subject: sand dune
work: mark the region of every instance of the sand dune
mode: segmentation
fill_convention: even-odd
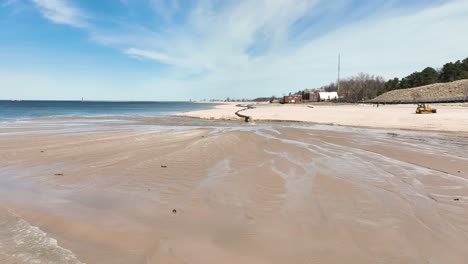
[[[371,100],[380,102],[403,101],[409,101],[417,99],[418,100],[438,100],[460,98],[464,98],[468,96],[468,80],[460,80],[447,83],[437,83],[413,88],[401,89],[390,91],[383,94]]]

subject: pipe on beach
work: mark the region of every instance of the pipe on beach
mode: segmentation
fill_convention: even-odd
[[[250,122],[252,120],[251,117],[246,115],[240,114],[240,112],[250,109],[254,109],[255,107],[252,105],[245,105],[239,104],[235,106],[238,107],[242,107],[244,108],[235,112],[236,115],[242,118],[244,118],[245,123],[246,122]]]

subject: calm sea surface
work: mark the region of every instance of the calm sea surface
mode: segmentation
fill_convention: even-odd
[[[0,120],[10,119],[17,119],[54,116],[132,116],[136,115],[141,116],[157,116],[166,115],[179,112],[208,109],[213,107],[213,104],[184,102],[110,102],[88,101],[83,102],[79,101],[0,101]]]

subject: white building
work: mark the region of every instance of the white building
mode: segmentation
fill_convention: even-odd
[[[338,99],[338,93],[336,92],[319,92],[319,101],[329,101]]]

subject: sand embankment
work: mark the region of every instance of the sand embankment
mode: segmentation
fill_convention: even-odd
[[[426,100],[424,101],[437,100],[462,99],[468,97],[468,80],[460,80],[447,83],[438,83],[412,88],[404,89],[400,89],[387,92],[371,100],[371,101],[382,102],[409,101]]]
[[[289,127],[282,124],[212,128],[161,130],[150,128],[127,131],[127,124],[120,124],[108,131],[64,133],[44,132],[27,134],[28,125],[17,134],[9,130],[0,137],[0,204],[31,225],[44,231],[39,238],[25,241],[29,246],[21,251],[11,234],[25,234],[14,225],[0,229],[0,258],[13,252],[22,259],[37,255],[46,260],[57,255],[57,249],[66,248],[65,253],[87,263],[296,263],[466,263],[468,238],[468,138],[453,134],[425,133],[402,131],[397,134],[377,130],[334,128]],[[43,237],[55,238],[58,242],[44,248]]]
[[[313,105],[298,105],[260,104],[254,109],[249,109],[241,113],[252,117],[253,121],[297,121],[324,124],[363,127],[401,129],[419,130],[440,131],[455,131],[468,132],[468,104],[438,104],[430,105],[438,110],[437,114],[419,115],[415,114],[416,105],[388,105],[377,107],[373,105],[325,105],[321,104]],[[240,120],[234,113],[240,108],[233,104],[227,104],[223,105],[219,105],[212,109],[176,114],[179,116],[194,117],[208,119],[219,119]]]

